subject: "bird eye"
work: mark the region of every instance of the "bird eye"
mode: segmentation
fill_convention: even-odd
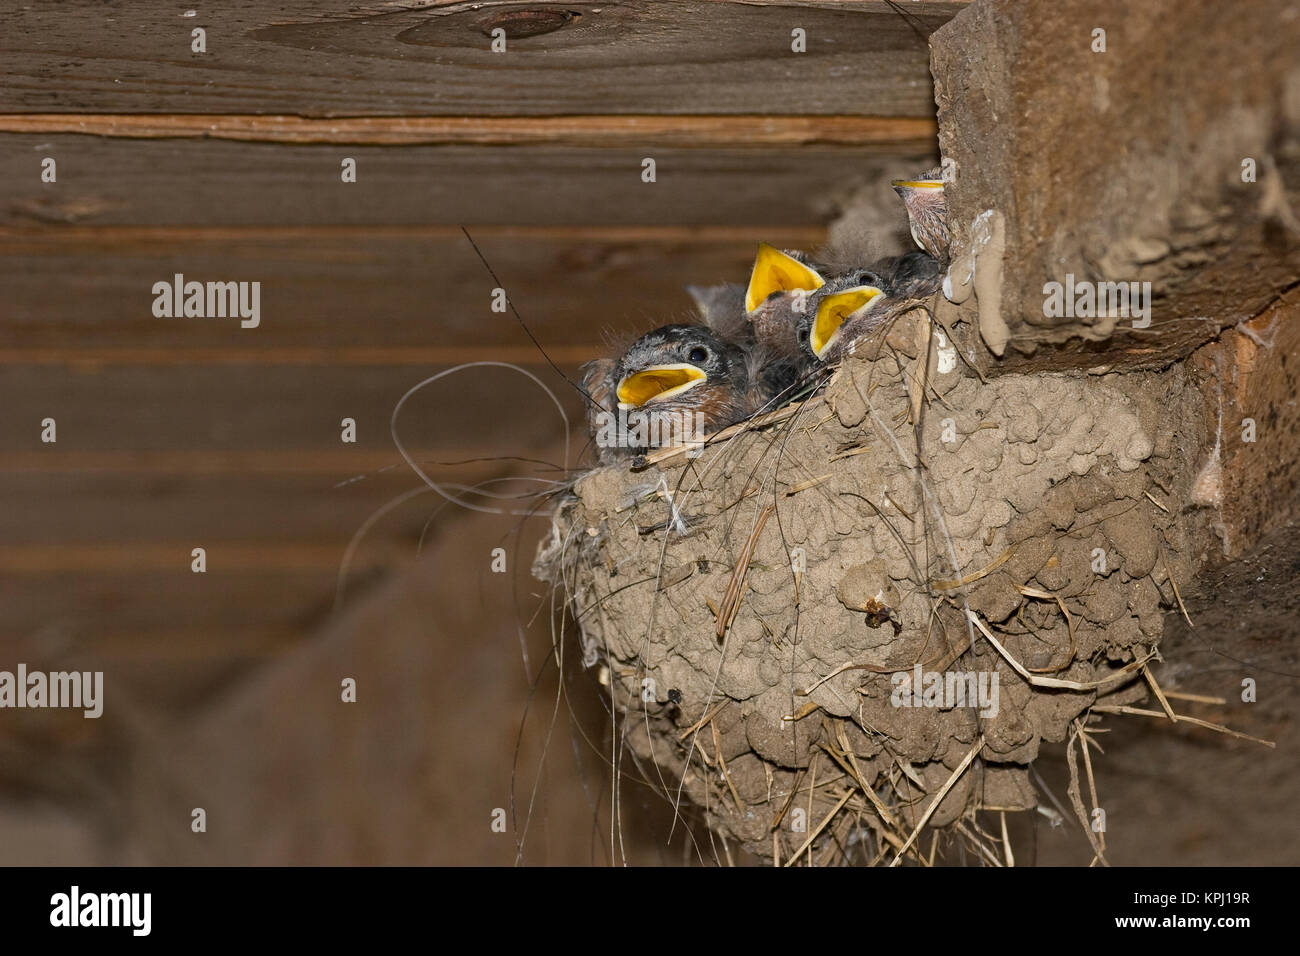
[[[708,360],[709,356],[708,350],[702,347],[697,346],[691,350],[688,357],[690,362],[694,364],[701,364]]]

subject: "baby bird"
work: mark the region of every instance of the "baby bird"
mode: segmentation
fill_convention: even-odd
[[[771,411],[789,398],[807,367],[807,356],[799,347],[794,326],[780,325],[769,312],[758,310],[763,319],[759,325],[764,333],[761,339],[745,308],[746,286],[729,282],[721,286],[685,286],[702,320],[719,338],[738,346],[744,351],[757,412]]]
[[[601,464],[640,454],[653,447],[698,439],[752,415],[767,399],[768,387],[761,370],[754,368],[747,348],[725,340],[705,325],[676,324],[656,329],[634,342],[619,359],[599,359],[584,366],[584,386],[594,403],[587,414]]]
[[[803,359],[797,336],[799,319],[807,314],[811,296],[826,284],[826,279],[818,269],[806,262],[801,254],[781,251],[765,243],[760,243],[743,304],[746,316],[758,346],[767,356],[797,362]]]
[[[744,348],[750,369],[750,377],[762,399],[758,411],[771,410],[790,397],[811,366],[808,352],[801,347],[798,339],[799,319],[808,308],[809,297],[825,284],[824,269],[810,265],[799,252],[784,252],[761,242],[748,286],[731,283],[708,287],[692,286],[688,288],[701,318],[718,337]]]
[[[887,258],[864,270],[854,270],[834,278],[810,297],[808,314],[799,319],[797,334],[801,348],[817,363],[836,362],[851,343],[885,325],[892,319],[933,295],[939,289],[942,278],[939,264],[927,252],[913,251],[900,256]]]
[[[950,240],[943,181],[940,168],[935,168],[924,173],[915,180],[894,180],[892,186],[902,199],[907,210],[911,235],[918,246],[946,268],[948,261]]]
[[[689,286],[685,289],[691,297],[701,320],[716,334],[725,340],[737,342],[752,338],[752,329],[749,325],[744,306],[746,290],[743,284],[727,283],[715,286]]]
[[[919,250],[914,250],[899,256],[886,258],[873,266],[884,278],[890,295],[895,298],[928,298],[942,287],[943,269],[938,261],[929,253]]]
[[[891,301],[887,291],[888,285],[884,277],[875,271],[865,269],[848,272],[831,280],[809,298],[809,309],[797,320],[797,336],[800,347],[811,361],[825,363],[837,360],[848,342],[874,327],[873,320],[887,312],[886,307]]]

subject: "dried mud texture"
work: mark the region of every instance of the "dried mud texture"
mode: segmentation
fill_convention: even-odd
[[[1200,400],[1178,367],[1160,375],[1004,375],[986,383],[969,375],[940,332],[929,343],[918,312],[898,323],[886,343],[861,343],[825,387],[787,420],[636,472],[623,465],[591,472],[578,481],[534,570],[560,587],[581,630],[584,663],[596,666],[622,722],[622,738],[648,781],[672,797],[685,773],[683,794],[705,812],[710,827],[761,857],[787,860],[815,833],[807,852],[824,862],[869,862],[894,856],[957,768],[970,760],[926,824],[943,828],[981,808],[1026,809],[1036,804],[1026,769],[1044,743],[1065,740],[1073,721],[1099,699],[1128,704],[1147,693],[1135,661],[1153,653],[1174,594],[1167,577],[1185,582],[1200,559],[1170,501],[1185,500],[1196,451],[1178,436],[1195,433]],[[933,678],[916,689],[925,706],[904,706],[917,664],[926,672],[997,677],[996,707],[933,697]],[[976,615],[1023,667],[1056,680],[1105,685],[1085,691],[1031,686],[968,620]],[[717,610],[757,527],[741,601],[723,642],[717,638]],[[909,384],[918,381],[917,341],[928,352],[929,386],[916,429]]]

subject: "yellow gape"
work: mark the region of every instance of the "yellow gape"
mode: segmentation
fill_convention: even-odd
[[[896,180],[891,182],[891,185],[896,188],[921,189],[942,189],[945,183],[941,180]]]
[[[745,310],[752,313],[772,292],[800,290],[812,291],[821,287],[825,281],[816,271],[793,257],[766,243],[760,243],[745,299]]]
[[[826,296],[818,305],[814,322],[811,330],[809,343],[815,355],[820,359],[837,339],[843,324],[856,315],[878,305],[885,298],[882,290],[873,286],[859,286]]]
[[[626,409],[637,408],[651,401],[665,399],[682,393],[706,380],[706,373],[694,365],[684,364],[675,364],[651,367],[631,374],[623,378],[616,389],[620,407]]]

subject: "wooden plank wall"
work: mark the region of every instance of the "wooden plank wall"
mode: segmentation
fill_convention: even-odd
[[[507,361],[546,374],[575,420],[582,409],[510,316],[489,311],[491,281],[459,229],[468,226],[536,335],[567,373],[601,351],[606,331],[626,335],[687,314],[686,284],[743,279],[756,241],[812,247],[850,194],[932,160],[936,133],[926,38],[963,4],[663,2],[350,4],[341,0],[237,0],[188,13],[182,4],[73,2],[0,8],[0,362],[0,664],[99,665],[150,721],[191,714],[241,675],[308,639],[330,615],[340,561],[351,537],[377,509],[418,485],[395,453],[387,427],[394,404],[419,379],[460,361]],[[480,460],[508,454],[551,461],[563,457],[563,429],[544,396],[520,376],[490,370],[438,384],[403,410],[402,437],[422,461],[477,460],[456,468],[428,465],[433,475],[467,483],[533,467]],[[0,723],[0,776],[72,793],[76,777],[33,769],[32,760],[64,750],[106,754],[104,736],[131,733],[128,721]],[[151,286],[177,273],[191,279],[261,281],[262,324],[250,330],[229,319],[155,319]],[[415,500],[384,516],[355,555],[360,580],[411,560],[431,508]],[[447,601],[461,599],[475,570],[443,577]],[[208,573],[190,573],[190,548],[208,548]],[[357,444],[339,442],[342,417],[357,419]],[[57,444],[41,443],[41,419],[57,419]],[[507,30],[507,53],[488,49],[493,26]],[[807,54],[790,52],[793,28],[807,31]],[[356,159],[357,183],[341,182],[343,159]],[[641,182],[644,157],[657,160],[656,183]],[[193,28],[206,30],[206,53],[191,52]],[[41,181],[44,158],[57,162],[57,183]]]

